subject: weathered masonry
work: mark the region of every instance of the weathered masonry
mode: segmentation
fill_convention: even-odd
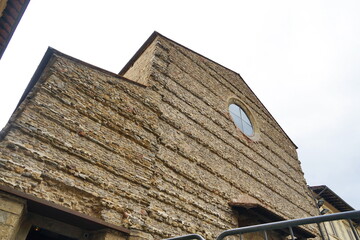
[[[52,239],[158,239],[190,233],[198,233],[212,240],[222,231],[231,228],[259,223],[319,215],[306,184],[294,144],[259,100],[238,74],[202,56],[155,32],[118,75],[114,74],[67,56],[53,49],[49,49],[24,94],[15,112],[1,133],[0,174],[0,239],[35,239],[36,235]],[[304,238],[317,237],[319,232],[312,225],[295,229],[296,234]],[[285,239],[287,232],[272,232],[271,239]]]

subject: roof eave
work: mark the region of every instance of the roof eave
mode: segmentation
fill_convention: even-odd
[[[20,21],[30,1],[31,0],[27,0],[22,3],[20,2],[17,3],[22,4],[20,10],[19,10],[14,22],[8,21],[7,18],[13,17],[15,16],[11,16],[7,13],[10,7],[10,2],[16,2],[14,1],[9,0],[6,7],[3,12],[5,13],[4,15],[0,17],[0,27],[1,27],[6,23],[10,25],[10,31],[4,39],[2,43],[0,41],[0,59],[1,59],[12,37],[14,33],[16,28]]]

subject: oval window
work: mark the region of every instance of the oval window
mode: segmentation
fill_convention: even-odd
[[[235,104],[230,104],[229,107],[229,111],[232,118],[235,124],[244,134],[248,136],[252,136],[254,135],[254,131],[253,126],[249,118],[243,109],[239,106]]]

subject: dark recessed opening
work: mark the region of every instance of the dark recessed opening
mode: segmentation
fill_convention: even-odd
[[[77,240],[74,238],[66,237],[66,236],[56,233],[50,231],[36,226],[32,226],[26,239],[27,240]]]

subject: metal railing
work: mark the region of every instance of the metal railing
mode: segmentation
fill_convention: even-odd
[[[242,239],[242,234],[254,232],[264,232],[264,239],[267,240],[267,231],[272,230],[284,229],[288,229],[291,236],[293,240],[296,239],[293,232],[293,227],[310,224],[318,224],[323,222],[339,220],[346,219],[360,219],[360,210],[351,211],[331,214],[298,219],[295,219],[257,225],[237,228],[224,231],[215,240],[223,240],[225,237],[233,235],[240,235],[240,239]],[[165,239],[166,240],[190,240],[195,239],[200,240],[204,240],[203,236],[196,234],[192,234]],[[356,240],[359,240],[359,235],[351,223],[351,228]]]

